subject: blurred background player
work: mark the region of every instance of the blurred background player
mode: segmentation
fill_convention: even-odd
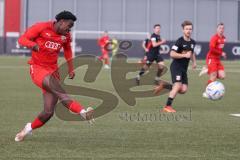
[[[140,77],[144,74],[146,70],[148,70],[154,60],[158,65],[158,69],[157,74],[155,78],[155,84],[158,84],[163,69],[164,63],[164,61],[161,55],[160,54],[160,47],[161,45],[166,43],[166,40],[162,39],[161,39],[160,35],[160,31],[161,27],[160,24],[155,24],[153,28],[154,32],[151,36],[151,46],[147,55],[147,61],[141,69],[139,73],[136,78],[136,82],[138,86],[140,83]]]
[[[223,50],[226,40],[225,36],[224,35],[224,25],[223,23],[219,23],[217,26],[217,30],[215,35],[212,36],[210,42],[209,47],[209,51],[206,57],[206,62],[207,68],[205,65],[202,69],[199,75],[200,76],[204,74],[208,73],[209,77],[207,84],[209,84],[217,79],[224,79],[226,75],[225,74],[224,67],[220,59],[222,56],[225,60],[227,58],[226,55],[226,54]],[[208,98],[207,94],[204,91],[203,96],[203,97]]]
[[[151,47],[151,39],[150,41],[151,37],[151,34],[148,34],[147,38],[142,42],[142,47],[144,50],[144,55],[143,59],[138,62],[142,65],[142,66],[146,64],[147,60],[147,54],[149,51]]]
[[[109,62],[109,58],[108,51],[109,53],[108,49],[108,45],[110,41],[109,34],[108,36],[108,31],[104,31],[103,35],[98,40],[98,45],[100,46],[102,54],[99,58],[99,60],[102,60],[100,61],[104,60],[104,68],[109,69],[110,69]]]
[[[73,26],[77,18],[72,13],[67,11],[63,11],[56,15],[56,21],[52,21],[37,23],[30,27],[19,39],[19,44],[28,48],[32,50],[32,57],[28,62],[30,65],[30,73],[33,83],[42,89],[43,94],[44,108],[42,112],[37,116],[35,120],[30,123],[27,123],[23,130],[18,133],[15,138],[15,141],[22,141],[26,135],[32,132],[32,130],[36,129],[42,126],[53,116],[55,107],[59,99],[63,105],[73,112],[80,115],[83,119],[90,120],[93,115],[93,109],[89,107],[86,111],[81,104],[76,101],[71,99],[67,93],[63,90],[59,83],[60,77],[58,73],[58,67],[57,62],[59,53],[62,47],[64,50],[64,56],[68,64],[69,74],[69,78],[73,79],[75,75],[72,60],[71,39],[70,30]]]
[[[111,42],[112,46],[111,44],[112,50],[111,49],[112,52],[112,56],[115,56],[117,54],[119,47],[118,41],[116,37],[113,37],[111,40]]]
[[[188,86],[188,80],[187,71],[189,63],[190,57],[192,61],[192,66],[194,70],[196,67],[196,59],[194,51],[195,43],[195,42],[191,37],[193,26],[191,22],[189,21],[185,21],[182,23],[183,35],[183,36],[179,38],[176,42],[172,47],[170,54],[170,56],[173,60],[170,67],[171,74],[172,80],[173,85],[168,98],[165,106],[162,111],[165,112],[176,112],[172,107],[172,103],[174,99],[178,93],[183,94],[187,92]],[[156,93],[160,92],[163,88],[163,87],[160,82],[159,88],[158,86],[155,90],[155,94]]]

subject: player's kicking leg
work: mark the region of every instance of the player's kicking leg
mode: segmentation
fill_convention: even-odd
[[[54,113],[54,109],[56,104],[58,100],[58,97],[53,94],[49,92],[44,92],[43,95],[44,104],[44,108],[43,110],[32,123],[27,123],[25,127],[16,135],[15,140],[16,141],[22,141],[25,137],[26,136],[32,133],[32,130],[36,129],[40,127],[46,123],[53,115]]]
[[[52,76],[49,75],[44,78],[43,82],[43,86],[44,90],[46,90],[43,94],[44,105],[44,109],[37,117],[32,123],[27,123],[25,127],[16,135],[15,140],[16,141],[18,142],[24,140],[25,136],[26,136],[32,132],[32,130],[36,129],[44,125],[53,115],[55,106],[58,100],[59,99],[63,105],[73,112],[80,115],[83,119],[88,120],[89,120],[91,124],[93,121],[93,108],[89,107],[86,111],[83,106],[81,106],[78,102],[71,99],[62,88],[59,83],[57,79]]]
[[[61,86],[58,80],[52,76],[49,75],[44,78],[43,85],[44,89],[45,89],[49,92],[55,95],[65,107],[72,111],[73,113],[80,114],[81,117],[87,120],[91,120],[93,117],[93,110],[90,106],[86,111],[84,108],[80,103],[72,99],[71,98]]]

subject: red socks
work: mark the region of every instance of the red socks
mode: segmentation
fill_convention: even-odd
[[[45,124],[37,117],[31,124],[31,128],[34,129],[41,127],[41,126]]]
[[[70,110],[75,113],[79,114],[84,108],[84,107],[80,105],[77,101],[73,101],[69,103],[68,108]],[[31,123],[31,128],[34,129],[38,128],[44,125],[46,123],[42,122],[38,117]]]
[[[76,101],[72,101],[70,104],[69,102],[68,109],[75,113],[79,114],[81,111],[82,110],[85,108],[81,105],[79,105],[81,104]]]

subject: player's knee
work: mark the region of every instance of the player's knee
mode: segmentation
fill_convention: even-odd
[[[178,92],[181,90],[181,84],[174,84],[173,89],[172,87],[172,91],[177,93]]]
[[[48,111],[43,111],[39,116],[39,117],[43,122],[47,122],[54,114],[54,111],[50,111],[46,112]]]
[[[163,63],[158,63],[158,67],[159,69],[163,69],[165,66],[165,64]]]
[[[181,94],[185,94],[187,91],[187,89],[185,88],[183,89],[182,89],[178,92]]]
[[[163,65],[159,65],[158,69],[161,70],[165,69],[164,68],[164,66]]]
[[[185,94],[187,92],[188,88],[187,87],[183,85],[183,87],[182,85],[179,91],[180,94]]]
[[[45,112],[45,116],[50,118],[54,115],[54,111],[48,111],[50,112],[43,111]]]

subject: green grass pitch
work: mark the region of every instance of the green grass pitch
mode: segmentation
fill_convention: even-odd
[[[136,115],[142,116],[159,113],[159,108],[165,105],[167,95],[150,98],[141,98],[137,99],[137,104],[133,107],[129,106],[120,99],[113,87],[110,77],[110,71],[102,69],[98,77],[96,82],[92,84],[93,87],[110,92],[119,98],[119,103],[117,108],[111,112],[97,119],[95,124],[91,126],[86,122],[71,122],[63,121],[55,116],[43,127],[35,131],[32,136],[27,137],[24,142],[16,143],[14,140],[16,133],[28,122],[32,121],[38,113],[42,110],[43,106],[41,92],[31,81],[29,74],[29,67],[27,64],[27,58],[21,57],[0,57],[0,103],[0,160],[25,159],[33,159],[38,160],[42,159],[93,160],[103,160],[107,159],[112,160],[118,159],[131,160],[221,160],[239,159],[240,155],[239,143],[240,139],[240,118],[228,115],[234,113],[240,113],[240,104],[238,98],[240,98],[240,89],[239,80],[240,66],[239,61],[224,61],[227,77],[223,82],[226,88],[226,93],[223,99],[219,101],[212,101],[202,98],[202,94],[207,78],[206,76],[198,77],[199,71],[189,70],[189,90],[187,94],[177,96],[173,105],[177,112],[177,116],[183,116],[176,119],[166,118],[154,120],[141,118],[137,120]],[[73,96],[85,106],[97,105],[100,100],[79,96]],[[77,70],[75,79],[73,81],[67,80],[67,82],[79,85],[84,84],[82,79],[86,69],[82,68]],[[169,72],[163,77],[168,80],[170,79]],[[200,67],[205,62],[199,61]],[[170,61],[166,61],[168,67]]]

